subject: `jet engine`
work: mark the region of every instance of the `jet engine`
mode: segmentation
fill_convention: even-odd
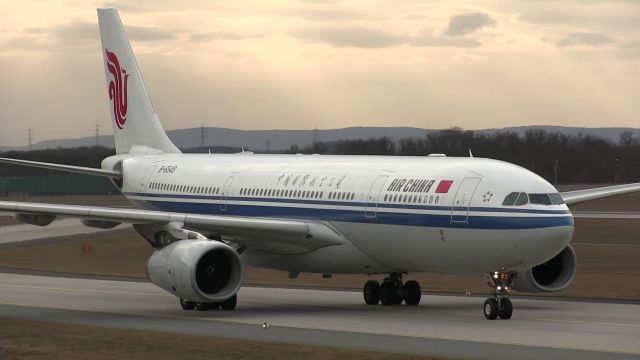
[[[520,291],[537,293],[538,292],[553,292],[562,290],[570,284],[574,277],[576,272],[577,258],[575,252],[569,244],[557,255],[548,261],[534,267],[518,273],[513,284],[513,289]]]
[[[221,242],[208,240],[181,240],[170,244],[154,252],[147,263],[147,274],[152,283],[180,298],[192,301],[209,302],[222,302],[237,293],[243,281],[243,264],[239,254],[231,247]]]

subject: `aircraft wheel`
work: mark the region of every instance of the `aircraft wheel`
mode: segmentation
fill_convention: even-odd
[[[406,305],[419,305],[421,298],[421,289],[419,284],[417,281],[409,280],[404,285],[404,301]]]
[[[486,319],[491,320],[495,320],[498,316],[499,307],[498,304],[497,300],[492,298],[490,298],[485,300],[484,307],[484,314]]]
[[[498,312],[499,317],[502,319],[509,319],[512,317],[513,307],[511,302],[510,299],[506,298],[502,298],[501,300],[500,298],[500,308]]]
[[[180,304],[183,310],[192,310],[195,308],[196,304],[195,302],[180,298]]]
[[[368,280],[365,284],[363,291],[363,296],[366,304],[371,305],[375,305],[380,302],[381,294],[381,288],[379,282],[374,280]]]
[[[395,305],[399,303],[397,298],[396,291],[395,287],[393,282],[389,281],[384,281],[381,286],[380,296],[380,300],[383,305]]]
[[[196,302],[195,305],[195,309],[199,311],[208,311],[210,308],[210,303],[204,302]]]
[[[235,293],[232,297],[220,303],[220,307],[224,310],[235,310],[237,303],[237,296]]]

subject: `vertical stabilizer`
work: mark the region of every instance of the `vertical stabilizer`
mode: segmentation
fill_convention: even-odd
[[[180,152],[167,136],[162,126],[150,100],[122,24],[116,9],[97,9],[104,62],[116,150],[117,153],[173,153]]]

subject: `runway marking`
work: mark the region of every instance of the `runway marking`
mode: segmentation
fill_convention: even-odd
[[[633,244],[613,243],[608,243],[610,244],[602,243],[570,243],[573,245],[577,245],[596,246],[613,246],[632,247],[640,247],[640,244]]]
[[[621,326],[624,327],[640,327],[640,324],[621,323],[601,322],[592,321],[572,320],[551,319],[528,317],[518,317],[517,320],[527,320],[564,323],[573,323],[589,325]],[[351,308],[325,305],[307,305],[298,303],[276,302],[268,302],[256,300],[243,300],[243,302],[275,305],[302,306],[321,308],[327,308],[347,310],[352,310]],[[480,319],[480,316],[466,314],[459,312],[454,313],[450,312],[441,312],[438,314],[447,315],[452,315],[461,316],[469,318],[476,318]],[[392,315],[397,316],[402,314],[395,313]]]
[[[93,293],[116,294],[142,296],[167,297],[175,298],[174,295],[159,293],[146,293],[119,291],[95,290],[68,288],[44,287],[38,286],[12,285],[0,284],[0,287],[45,290]],[[640,327],[640,324],[602,322],[575,320],[549,319],[545,318],[523,317],[518,317],[519,320],[526,320],[552,322],[563,323],[570,323],[590,325],[620,326],[625,327]],[[277,302],[254,300],[243,300],[242,302],[272,305],[279,305],[294,306],[298,307],[303,306],[313,308],[326,308],[348,310],[352,310],[351,308],[336,306],[317,304],[306,304],[286,302]],[[439,314],[461,316],[469,318],[476,318],[477,316],[458,312],[454,313],[448,312],[444,312]]]
[[[158,293],[150,294],[152,293],[140,293],[120,291],[93,290],[82,289],[64,288],[47,287],[15,285],[10,285],[0,284],[0,287],[11,288],[16,288],[33,289],[42,290],[65,291],[69,291],[91,293],[119,294],[128,295],[152,296],[173,297],[173,295]]]
[[[545,348],[564,350],[574,350],[592,352],[592,351],[610,353],[614,353],[626,355],[636,355],[636,352],[626,352],[618,350],[608,350],[596,348],[592,348],[570,347],[541,345],[533,343],[524,343],[505,341],[500,341],[485,339],[474,339],[459,337],[427,336],[411,335],[405,335],[389,332],[377,332],[365,330],[344,330],[332,328],[315,327],[303,325],[297,326],[272,324],[271,327],[276,327],[294,329],[316,330],[325,331],[334,331],[352,333],[358,333],[372,335],[382,335],[420,339],[430,339],[456,341],[461,341],[479,343],[485,343],[501,345],[522,346],[526,347]],[[238,324],[251,325],[252,323],[231,319],[197,318],[188,317],[191,319],[232,323]],[[183,319],[186,317],[174,316],[165,316],[168,318]],[[166,317],[161,315],[160,317]]]
[[[389,332],[377,332],[365,330],[344,330],[327,327],[317,327],[302,325],[280,325],[273,323],[272,327],[327,331],[335,331],[349,333],[358,333],[372,335],[382,335],[404,337],[420,339],[429,339],[483,343],[541,348],[549,348],[563,350],[594,351],[609,353],[615,353],[627,355],[636,355],[636,352],[628,352],[610,349],[541,345],[533,343],[529,343],[505,341],[499,341],[487,339],[476,339],[460,337],[405,335]],[[233,318],[220,318],[189,316],[166,315],[162,314],[144,315],[129,312],[97,311],[73,309],[65,309],[70,311],[89,312],[116,315],[128,315],[140,317],[150,317],[183,320],[221,322],[247,325],[251,325],[255,323]],[[72,291],[92,293],[123,294],[132,295],[151,296],[174,297],[173,295],[157,293],[157,294],[126,292],[122,291],[91,290],[32,286],[8,285],[0,285],[0,287],[11,288],[22,288],[61,291]],[[522,317],[517,320],[549,321],[597,325],[624,326],[639,327],[640,324],[607,323],[572,320],[545,319],[540,318]],[[300,306],[305,304],[282,302],[268,302],[256,300],[244,300],[243,302],[268,304],[273,305]],[[466,314],[445,312],[438,314],[453,315],[476,318],[476,316]],[[325,305],[305,305],[309,307],[340,308],[340,307]],[[57,309],[44,306],[27,306],[36,308]],[[343,307],[340,309],[350,310],[350,308]],[[256,326],[261,325],[256,322]]]

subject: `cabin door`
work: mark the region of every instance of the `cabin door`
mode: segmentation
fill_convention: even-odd
[[[377,214],[377,208],[380,195],[382,191],[384,185],[387,181],[390,175],[379,175],[375,180],[371,187],[367,196],[365,208],[365,216],[369,218],[376,218]]]
[[[467,224],[469,216],[469,209],[473,195],[481,179],[479,178],[465,178],[460,185],[457,191],[452,205],[451,214],[451,223],[460,223]]]
[[[230,174],[225,183],[222,189],[220,208],[221,211],[227,211],[227,208],[228,200],[231,190],[231,186],[233,182],[233,181],[237,175],[235,172]]]

